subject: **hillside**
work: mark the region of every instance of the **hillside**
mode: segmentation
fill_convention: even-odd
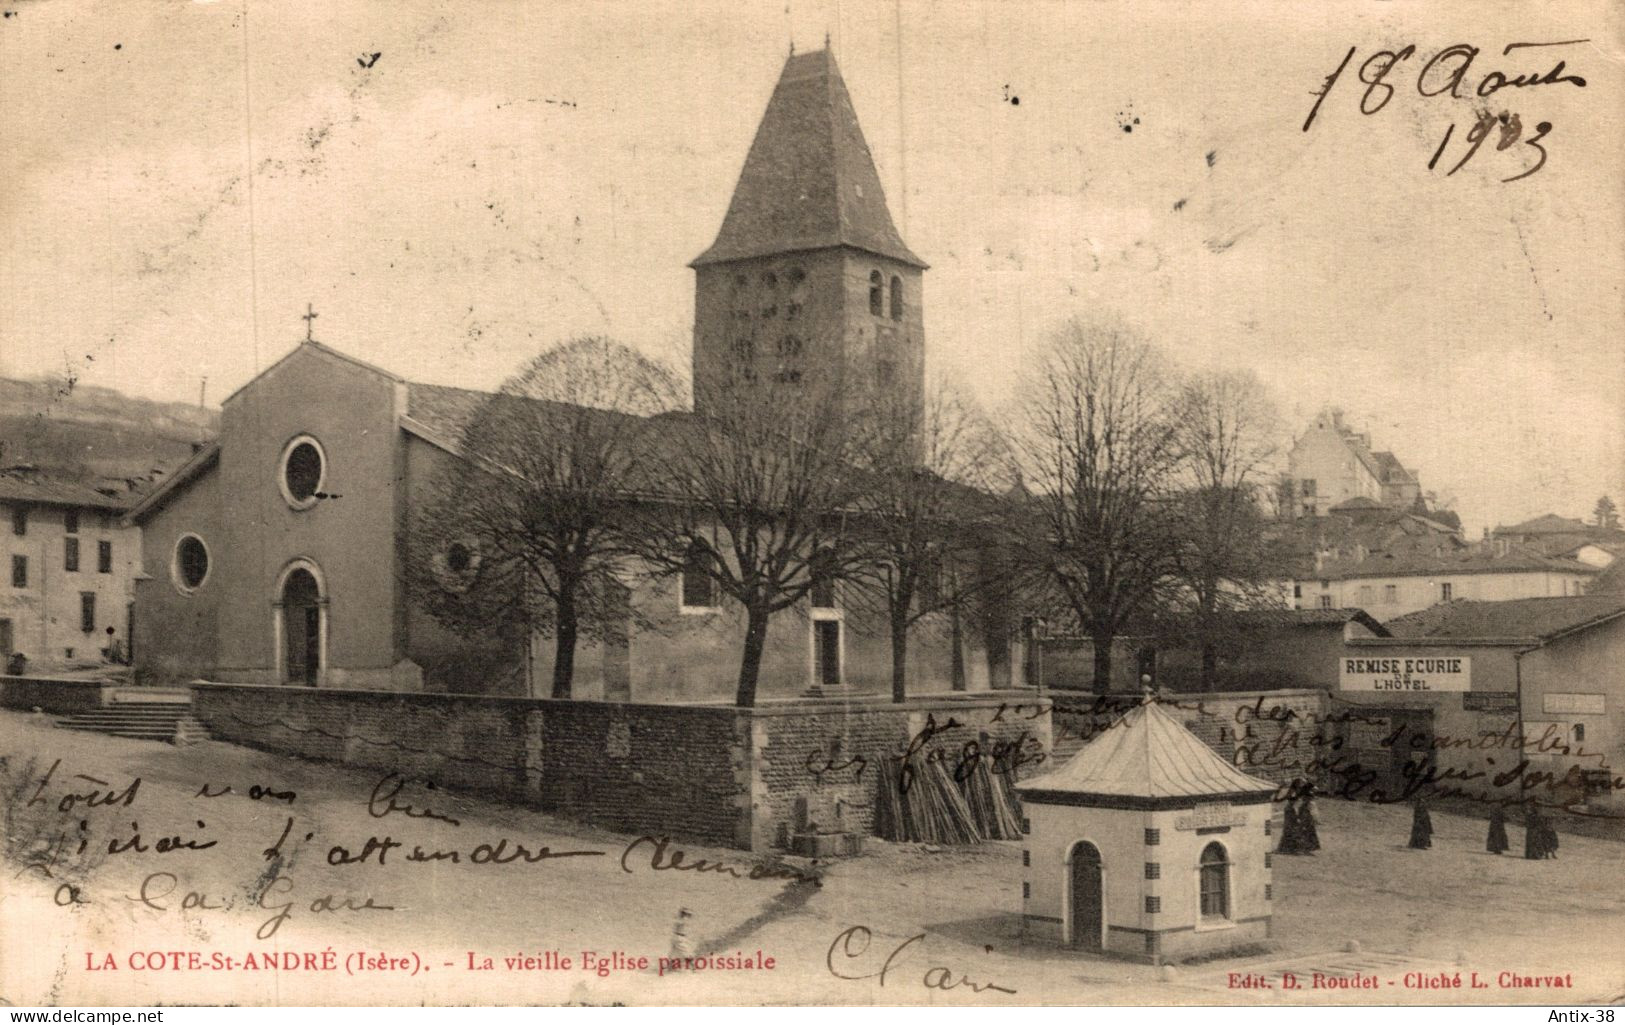
[[[173,468],[192,454],[194,444],[212,438],[218,427],[218,411],[180,403],[165,403],[127,396],[107,387],[69,386],[59,380],[23,380],[0,378],[0,468],[25,464],[70,470],[92,477],[135,479]]]

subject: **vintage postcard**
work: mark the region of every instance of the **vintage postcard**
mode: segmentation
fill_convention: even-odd
[[[0,0],[0,998],[9,1005],[1538,1005],[1590,1009],[1625,1000],[1625,536],[1624,35],[1617,3],[1178,2],[528,3]]]

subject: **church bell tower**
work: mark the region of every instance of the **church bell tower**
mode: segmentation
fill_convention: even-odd
[[[906,246],[892,221],[876,169],[836,62],[827,49],[789,56],[764,113],[715,242],[689,265],[696,271],[693,371],[697,412],[704,414],[733,388],[763,384],[794,388],[834,387],[847,395],[873,394],[904,399],[918,410],[924,391],[922,280],[927,265]]]

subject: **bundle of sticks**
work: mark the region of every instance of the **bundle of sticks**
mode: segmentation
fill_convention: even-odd
[[[991,771],[986,759],[978,759],[970,770],[965,773],[961,785],[975,825],[984,837],[995,840],[1015,840],[1021,837],[1021,817],[1019,813],[1019,802],[1013,790],[1010,773]]]
[[[939,844],[974,844],[986,839],[1015,839],[1021,836],[1019,806],[1006,773],[992,773],[983,759],[959,773],[964,777],[958,784],[941,760],[912,757],[882,761],[877,785],[875,827],[876,835],[891,841]]]

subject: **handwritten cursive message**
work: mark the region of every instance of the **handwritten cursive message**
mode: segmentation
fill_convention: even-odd
[[[1506,90],[1526,90],[1549,86],[1587,87],[1586,78],[1567,70],[1566,60],[1559,55],[1535,62],[1544,70],[1524,65],[1523,69],[1474,67],[1482,50],[1465,42],[1445,47],[1416,65],[1415,92],[1426,101],[1441,98],[1481,102],[1476,115],[1462,137],[1465,150],[1444,175],[1452,176],[1476,156],[1485,142],[1494,137],[1496,154],[1506,154],[1505,165],[1518,171],[1500,180],[1505,184],[1527,178],[1545,167],[1549,154],[1544,142],[1555,128],[1550,120],[1537,120],[1529,130],[1521,113],[1504,107],[1496,111],[1496,96]],[[1360,64],[1355,76],[1365,87],[1358,100],[1358,112],[1367,117],[1379,114],[1393,99],[1397,90],[1390,77],[1400,80],[1402,63],[1418,59],[1418,49],[1413,43],[1396,50],[1381,49],[1370,53]],[[1358,46],[1350,46],[1339,63],[1325,78],[1301,129],[1308,133],[1323,105],[1357,55]],[[1565,50],[1589,42],[1587,38],[1570,40],[1508,43],[1499,56],[1528,62],[1539,57],[1528,50]],[[1432,172],[1451,149],[1457,123],[1450,122],[1426,166]]]

